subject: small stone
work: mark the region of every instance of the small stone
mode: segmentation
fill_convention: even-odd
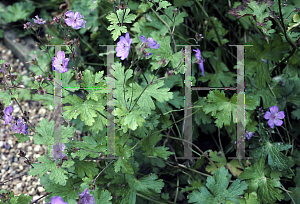
[[[22,187],[22,183],[18,183],[16,186],[18,187],[16,188],[21,188]]]
[[[2,154],[1,156],[1,160],[7,160],[7,157],[6,156]]]
[[[28,146],[27,149],[28,147],[27,151],[30,152],[32,151],[32,146]]]
[[[4,142],[2,141],[0,141],[0,147],[2,148],[4,144]]]
[[[10,174],[10,176],[15,176],[16,175],[16,171],[12,171]]]
[[[46,190],[44,188],[40,186],[40,187],[37,188],[38,192],[42,193],[43,192]]]
[[[40,145],[36,145],[34,148],[34,152],[38,152],[40,149]]]
[[[11,158],[9,159],[12,164],[14,161],[14,156],[13,155],[9,157]]]
[[[45,108],[41,108],[41,110],[40,108],[38,114],[44,115],[46,113],[46,109]]]
[[[15,113],[19,112],[20,109],[18,105],[15,104],[13,107],[13,113]]]
[[[23,145],[22,143],[18,143],[17,146],[18,149],[21,149]]]
[[[19,157],[14,157],[14,162],[17,163],[19,159],[17,158]]]
[[[7,171],[9,167],[8,166],[7,164],[4,168],[5,171]]]
[[[12,140],[8,140],[7,142],[10,146],[11,145],[13,144]]]

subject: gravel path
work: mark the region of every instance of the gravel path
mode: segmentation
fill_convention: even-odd
[[[23,143],[18,143],[17,139],[14,135],[14,132],[10,130],[10,124],[6,125],[1,117],[0,124],[0,170],[1,168],[0,177],[0,183],[8,180],[13,179],[0,186],[0,189],[6,189],[14,192],[15,195],[20,195],[21,193],[33,196],[33,200],[35,200],[46,194],[46,193],[43,187],[40,183],[38,176],[33,177],[28,175],[27,173],[30,168],[23,162],[27,159],[21,158],[18,154],[20,149],[26,153],[26,158],[30,157],[33,162],[37,162],[37,158],[41,155],[47,153],[47,145],[34,145],[33,138],[34,132],[30,130],[27,135],[30,135],[30,140]],[[42,103],[42,101],[19,101],[23,111],[29,111],[29,120],[35,128],[42,118],[51,119],[52,121],[54,116],[53,111],[47,110]],[[28,76],[28,72],[24,64],[14,57],[13,53],[5,46],[2,40],[0,40],[0,59],[4,59],[6,63],[10,63],[13,69],[13,73],[16,72]],[[16,103],[12,101],[12,105],[14,110],[12,114],[15,117],[22,117],[20,109]],[[43,198],[36,203],[45,203]],[[74,134],[76,138],[79,135]],[[78,130],[76,133],[81,134]]]

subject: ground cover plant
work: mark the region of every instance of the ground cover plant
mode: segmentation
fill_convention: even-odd
[[[31,136],[36,144],[48,145],[48,153],[39,157],[36,161],[26,157],[26,152],[20,151],[19,156],[26,158],[26,164],[32,168],[26,174],[39,177],[47,193],[46,202],[53,204],[70,203],[97,204],[118,203],[122,204],[159,203],[194,203],[198,204],[233,203],[249,204],[264,203],[300,203],[300,171],[299,130],[300,99],[299,60],[300,56],[299,27],[299,0],[224,1],[178,0],[171,1],[153,0],[127,1],[81,0],[66,1],[53,0],[43,4],[38,1],[26,1],[12,2],[0,11],[0,18],[8,24],[1,26],[4,30],[11,26],[20,36],[33,35],[44,54],[32,59],[31,76],[21,76],[11,73],[11,65],[1,61],[0,79],[1,117],[14,133],[19,142],[28,141]],[[54,93],[57,74],[61,76],[63,87],[79,87],[75,89],[62,88],[63,122],[59,128],[61,132],[61,141],[56,143],[57,131],[55,121],[41,120],[36,128],[29,123],[30,113],[22,112],[22,118],[14,118],[12,105],[22,100],[41,100],[47,109],[52,110],[55,106]],[[41,200],[32,201],[32,195],[14,195],[13,191],[1,189],[0,203],[37,203]],[[228,45],[253,45],[244,47],[244,94],[226,88],[240,86],[238,55],[237,47]],[[105,153],[109,147],[107,133],[109,121],[115,125],[114,144],[115,158],[110,158]],[[185,90],[188,83],[195,87],[210,87],[205,90],[192,90],[191,114],[187,115]],[[187,125],[192,126],[190,147],[194,158],[185,158],[185,134]],[[72,138],[76,129],[89,133],[79,141]],[[109,58],[113,54],[113,75],[109,76],[107,70]],[[114,79],[113,100],[109,102],[109,82]],[[237,119],[242,117],[243,129],[242,134],[237,134]],[[188,62],[192,64],[190,82],[184,77],[188,72]],[[240,148],[245,149],[247,158],[241,157],[235,151]],[[113,105],[113,122],[109,116],[109,107]],[[242,96],[245,107],[236,105]],[[59,51],[48,45],[63,45]],[[106,45],[116,45],[111,51],[107,51]],[[27,89],[17,86],[23,80]],[[186,47],[176,45],[192,45],[190,49]],[[192,119],[190,124],[186,124],[188,117]],[[29,130],[34,131],[33,135],[28,134]],[[52,68],[45,71],[46,66]]]

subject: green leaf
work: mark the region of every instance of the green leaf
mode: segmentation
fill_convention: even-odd
[[[4,103],[6,107],[9,106],[12,100],[12,98],[16,98],[17,100],[18,96],[16,91],[12,89],[11,92],[14,94],[12,95],[9,94],[9,90],[5,91],[1,91],[0,94],[0,99],[4,99],[2,102]]]
[[[238,196],[240,196],[244,194],[244,190],[246,190],[248,186],[246,182],[242,181],[241,183],[239,179],[234,180],[234,181],[230,186],[228,189],[229,182],[232,176],[231,174],[228,174],[228,170],[223,167],[220,167],[214,172],[213,177],[208,177],[207,180],[206,187],[198,187],[198,190],[193,191],[193,192],[188,195],[189,203],[205,204],[208,203],[223,203],[226,201],[231,201],[235,203],[239,202],[238,201]]]
[[[0,13],[0,17],[2,17],[6,23],[8,23],[15,22],[20,20],[24,20],[34,12],[35,8],[35,7],[32,2],[18,2],[8,6],[7,5],[6,12],[4,12]]]
[[[238,200],[239,204],[259,204],[257,194],[256,192],[251,192],[253,193],[248,194],[250,193],[245,193],[245,198],[238,198]]]
[[[21,134],[17,133],[13,134],[18,138],[18,142],[21,143],[21,142],[30,141],[30,139],[28,135]]]
[[[110,31],[113,30],[111,33],[113,35],[112,37],[114,41],[120,36],[123,35],[120,33],[126,33],[127,31],[127,30],[126,26],[119,26],[116,24],[112,24],[114,25],[111,25],[106,29]]]
[[[280,200],[284,199],[284,197],[279,188],[281,185],[278,179],[274,179],[266,178],[264,173],[265,163],[264,159],[262,157],[260,160],[255,163],[251,166],[246,168],[243,173],[239,176],[239,179],[243,180],[247,180],[249,184],[249,191],[253,191],[257,192],[259,198],[262,202],[263,203],[275,203],[277,199],[278,200],[280,201]]]
[[[63,99],[65,99],[65,103],[69,103],[72,105],[70,106],[64,106],[63,109],[67,111],[63,112],[63,117],[69,120],[76,119],[79,114],[81,119],[81,120],[85,122],[86,125],[91,126],[95,123],[95,119],[93,118],[97,117],[97,111],[101,111],[104,110],[104,106],[97,102],[93,100],[87,100],[84,102],[76,95],[75,94],[72,96],[68,95],[68,96]]]
[[[277,143],[278,142],[272,143],[268,141],[266,142],[260,146],[255,146],[249,148],[254,150],[250,151],[250,155],[254,158],[254,162],[255,161],[260,158],[266,159],[267,156],[268,158],[268,163],[272,169],[277,169],[280,171],[285,170],[293,166],[294,165],[292,161],[286,156],[282,153],[279,151],[287,150],[291,148],[291,145],[287,144]]]
[[[52,121],[48,122],[48,119],[43,118],[39,123],[37,127],[35,127],[36,131],[41,134],[40,135],[38,134],[33,135],[34,143],[37,144],[49,145],[50,146],[52,150],[52,146],[50,145],[54,145],[54,121]],[[68,143],[69,141],[68,137],[72,137],[74,136],[73,133],[75,132],[75,128],[73,127],[66,127],[60,126],[62,129],[62,143]]]
[[[173,5],[167,1],[160,1],[159,3],[159,7],[155,10],[157,11],[163,8],[164,9],[166,9],[168,6]]]
[[[50,159],[44,155],[37,158],[40,163],[34,163],[32,164],[33,168],[29,170],[28,174],[33,176],[38,175],[39,175],[39,178],[43,177],[44,173],[45,174],[51,169],[50,175],[49,176],[50,180],[54,180],[54,182],[61,185],[65,185],[68,178],[65,174],[67,174],[67,173],[64,169],[58,168],[57,168],[55,163]]]
[[[97,175],[98,172],[97,165],[95,162],[91,162],[85,161],[74,160],[75,162],[75,173],[78,174],[79,177],[82,178],[86,175],[87,175],[87,176],[91,174],[93,176]]]
[[[122,166],[122,172],[127,175],[128,174],[133,174],[134,172],[130,164],[127,159],[123,158],[124,159],[119,159],[114,163],[115,171],[116,173],[120,171],[120,170]]]
[[[137,179],[132,175],[125,174],[125,177],[129,185],[132,190],[147,194],[150,190],[155,192],[157,193],[161,193],[161,189],[164,187],[164,183],[162,179],[157,179],[158,177],[155,173],[143,177],[139,179]]]
[[[164,82],[159,80],[154,82],[146,87],[146,82],[142,83],[143,87],[135,83],[134,86],[135,91],[133,94],[133,98],[131,99],[135,100],[140,96],[139,101],[138,99],[137,103],[142,110],[148,111],[153,110],[155,109],[155,105],[152,98],[155,98],[158,102],[162,102],[167,101],[173,98],[173,93],[168,91],[171,89],[166,87],[164,88],[160,88],[164,86]],[[149,83],[152,80],[154,75],[146,73],[145,75]]]
[[[31,202],[32,198],[32,196],[26,195],[25,195],[22,193],[21,195],[12,197],[9,201],[10,204],[27,204]]]
[[[64,201],[69,201],[67,200],[74,199],[74,200],[78,199],[78,194],[79,190],[75,191],[74,192],[74,188],[78,187],[79,185],[78,181],[82,181],[82,180],[77,178],[76,180],[70,177],[69,179],[68,177],[66,184],[63,186],[53,182],[53,181],[49,179],[49,175],[45,174],[40,180],[41,185],[43,185],[46,192],[51,192],[51,196],[49,196],[46,198],[46,202],[50,202],[50,198],[55,196],[59,196],[63,198]],[[63,191],[62,189],[63,187]]]

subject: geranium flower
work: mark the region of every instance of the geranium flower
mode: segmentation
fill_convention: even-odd
[[[148,47],[150,48],[157,49],[159,48],[160,44],[157,44],[157,43],[154,39],[150,37],[146,40],[145,36],[140,36],[140,40],[144,43],[148,42],[146,43],[148,43]]]
[[[123,60],[127,58],[129,54],[130,46],[132,42],[132,39],[130,39],[130,36],[128,32],[125,34],[125,38],[122,36],[120,36],[120,40],[117,44],[117,46],[115,50],[117,53],[116,55],[117,57],[121,57],[121,60]]]
[[[59,196],[55,196],[51,198],[50,203],[45,203],[48,204],[68,204],[68,203],[63,201],[63,199]]]
[[[15,132],[16,133],[27,135],[28,133],[27,129],[28,130],[27,124],[24,124],[24,119],[20,119],[20,118],[17,120],[17,124],[12,124],[11,126],[11,130]]]
[[[283,123],[283,121],[278,119],[283,119],[285,117],[284,112],[285,111],[282,111],[278,112],[278,107],[276,106],[272,106],[271,108],[270,106],[270,111],[271,112],[267,111],[264,116],[265,119],[269,119],[268,121],[268,125],[272,128],[274,127],[274,123],[276,126],[281,126]]]
[[[196,54],[195,55],[197,59],[197,64],[199,64],[199,67],[201,71],[203,76],[205,76],[204,71],[204,67],[203,62],[204,62],[206,61],[202,58],[201,57],[201,52],[199,48],[196,50],[193,49],[194,52],[195,50]]]
[[[24,24],[24,29],[26,29],[30,27],[31,23],[32,22],[26,22],[28,23]]]
[[[12,121],[14,117],[11,115],[10,116],[11,112],[12,114],[13,108],[10,104],[10,106],[6,107],[4,111],[2,112],[4,112],[4,116],[3,117],[5,121],[6,126],[10,121],[11,123],[11,119]]]
[[[251,132],[246,131],[245,136],[248,140],[254,135],[254,134],[255,133]]]
[[[80,18],[84,18],[85,17],[78,12],[77,11],[74,16],[74,13],[74,12],[70,10],[71,11],[67,11],[65,14],[66,17],[70,17],[64,19],[66,24],[69,26],[70,26],[74,29],[79,29],[82,28],[80,27],[85,28],[86,21]]]
[[[81,193],[82,194],[78,193],[80,198],[81,198],[82,203],[85,204],[95,204],[95,198],[88,192],[88,188],[87,188]]]
[[[38,17],[38,15],[35,16],[36,19],[32,18],[34,21],[34,23],[40,24],[44,24],[47,22],[42,20],[44,19]],[[25,27],[25,26],[24,25],[24,27]]]
[[[58,159],[61,159],[67,155],[62,152],[63,150],[64,152],[65,146],[62,142],[61,146],[59,143],[54,144],[56,145],[52,145],[53,149],[52,150],[52,155],[55,159],[55,163]]]
[[[52,64],[52,69],[59,72],[60,73],[64,73],[68,71],[68,68],[67,67],[69,59],[67,58],[65,58],[65,53],[64,51],[60,51],[57,53],[57,57],[53,57]]]

